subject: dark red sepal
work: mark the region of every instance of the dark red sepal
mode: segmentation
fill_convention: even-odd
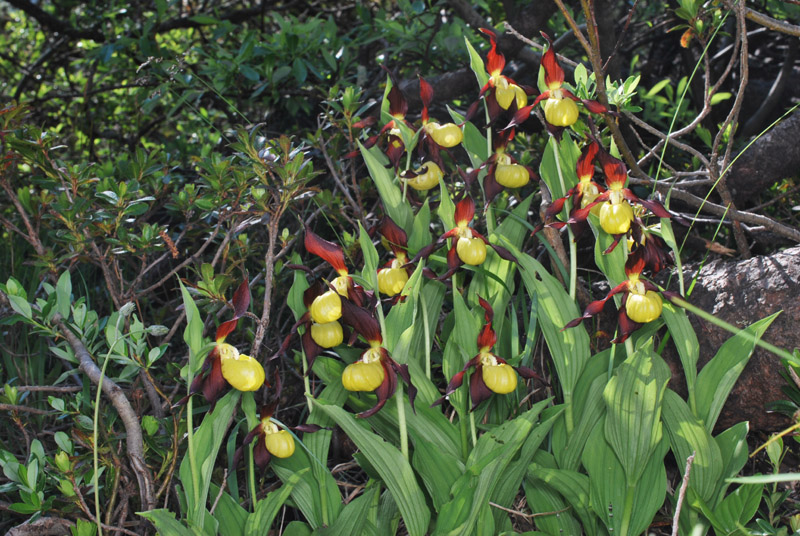
[[[365,339],[371,343],[378,343],[382,342],[382,338],[378,321],[370,312],[363,308],[357,306],[348,300],[342,299],[342,320],[348,325],[352,327]]]
[[[347,273],[343,250],[340,246],[321,238],[307,227],[305,229],[304,245],[307,251],[320,257],[327,262],[340,274]]]
[[[618,315],[619,336],[610,342],[615,343],[622,343],[635,331],[641,327],[641,324],[633,321],[627,316],[625,307],[628,295],[626,294],[622,300]]]
[[[218,355],[209,354],[207,360],[211,361],[210,371],[203,381],[202,386],[203,397],[211,404],[209,412],[213,412],[216,402],[228,385],[222,374],[221,361]]]
[[[480,28],[479,30],[489,38],[491,46],[490,50],[487,54],[487,64],[486,62],[487,72],[492,76],[500,75],[505,66],[505,59],[503,55],[496,50],[497,46],[496,35],[494,31],[486,28]]]
[[[489,349],[494,346],[497,340],[496,334],[492,328],[490,323],[486,323],[478,336],[477,341],[478,348],[482,350],[485,349]]]
[[[545,71],[545,85],[550,89],[555,89],[564,83],[565,75],[563,70],[558,62],[556,55],[553,49],[552,42],[549,36],[545,33],[541,32],[542,37],[547,41],[548,47],[542,57],[542,65]]]
[[[226,321],[219,325],[217,329],[215,339],[217,343],[223,342],[228,335],[235,329],[238,321],[235,317],[234,319]]]
[[[408,245],[408,240],[407,233],[401,228],[388,216],[384,216],[378,226],[378,231],[387,241],[390,248],[397,257],[399,253],[406,253]]]
[[[476,367],[470,378],[470,396],[473,404],[470,411],[474,411],[481,403],[492,396],[492,392],[486,385],[483,379],[481,369],[480,367]]]
[[[234,318],[240,318],[246,313],[250,303],[250,293],[248,280],[246,277],[243,282],[239,286],[234,293],[232,301],[234,308]]]
[[[622,238],[622,237],[627,236],[624,234],[616,234],[612,236],[615,238],[614,239],[612,243],[603,252],[603,254],[610,254],[617,246]]]
[[[455,205],[454,219],[457,225],[468,224],[471,222],[475,214],[475,205],[474,200],[469,196],[467,196]]]
[[[598,143],[593,140],[589,145],[585,147],[580,156],[577,163],[577,174],[580,181],[594,176],[594,161],[597,155],[599,147]]]

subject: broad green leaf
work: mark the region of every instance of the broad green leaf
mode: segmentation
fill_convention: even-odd
[[[666,494],[667,480],[663,460],[668,448],[667,442],[663,441],[657,446],[641,474],[641,479],[630,487],[626,486],[626,471],[612,448],[605,438],[604,430],[606,426],[604,416],[598,423],[590,435],[588,442],[592,447],[583,450],[582,462],[590,478],[590,505],[595,513],[613,534],[622,534],[622,524],[629,518],[629,535],[640,534],[647,529],[656,513],[663,505]],[[626,498],[632,498],[632,503],[626,502]],[[631,505],[626,513],[626,504]]]
[[[293,502],[302,513],[307,522],[315,529],[325,525],[335,519],[341,509],[341,501],[339,491],[329,471],[324,471],[327,475],[321,483],[317,478],[318,471],[313,470],[315,462],[304,449],[298,448],[292,456],[284,459],[272,458],[270,465],[275,474],[286,484],[294,481],[290,491]],[[323,510],[323,503],[321,497],[322,492],[326,493],[326,506]],[[295,475],[299,475],[299,480],[295,481]],[[313,471],[307,471],[310,466]]]
[[[515,288],[514,279],[517,270],[516,263],[502,259],[499,255],[491,253],[481,267],[485,271],[479,271],[472,280],[469,286],[469,294],[476,303],[478,295],[490,303],[496,313],[493,327],[499,334],[502,330],[505,315],[501,314],[507,307]],[[512,210],[489,238],[492,243],[498,243],[498,237],[501,236],[516,247],[521,247],[523,241],[529,233],[526,223],[528,209],[532,200],[531,195]]]
[[[539,170],[541,178],[545,183],[551,194],[552,199],[562,198],[569,189],[576,185],[578,181],[576,168],[577,160],[580,155],[580,150],[575,142],[568,136],[563,137],[559,145],[551,135],[542,154],[542,159]],[[554,154],[557,149],[559,156],[559,160],[557,163]]]
[[[416,480],[410,465],[397,449],[357,423],[354,417],[340,407],[326,405],[315,400],[315,407],[320,408],[338,424],[366,457],[378,473],[395,500],[411,536],[426,534],[430,517],[430,512],[425,502],[425,498]]]
[[[473,168],[478,168],[488,160],[490,153],[490,147],[484,134],[471,122],[465,122],[465,117],[452,109],[448,105],[448,110],[453,121],[457,124],[463,124],[463,139],[462,146],[467,153],[470,159],[470,163]],[[478,175],[479,182],[486,174],[485,170]]]
[[[536,482],[544,482],[555,490],[565,499],[571,510],[580,520],[583,529],[583,533],[591,536],[597,533],[597,520],[589,505],[589,476],[573,471],[550,468],[531,463],[526,477],[534,486]]]
[[[179,472],[180,481],[186,493],[187,507],[187,518],[193,521],[195,525],[200,525],[205,511],[213,472],[218,453],[241,394],[238,390],[231,390],[217,402],[213,412],[206,414],[201,425],[194,433],[193,440],[195,465],[199,474],[192,476],[192,460],[188,453],[181,462]],[[199,483],[199,489],[194,489],[194,481]]]
[[[684,310],[676,307],[668,302],[663,303],[662,314],[678,352],[686,380],[689,396],[690,408],[696,398],[695,387],[697,376],[697,364],[699,357],[699,342],[692,326]]]
[[[611,253],[603,253],[613,244],[614,236],[607,233],[601,229],[598,217],[590,213],[589,218],[592,231],[595,235],[594,256],[596,264],[606,276],[611,286],[614,287],[619,284],[627,278],[624,268],[627,258],[627,245],[624,237]]]
[[[435,534],[456,534],[463,536],[473,534],[481,511],[481,507],[492,495],[499,481],[505,477],[508,465],[518,452],[531,432],[538,415],[549,401],[547,400],[539,403],[526,412],[515,418],[500,425],[481,436],[467,459],[467,472],[455,482],[451,491],[453,499],[441,508]],[[535,438],[540,442],[543,436]]]
[[[56,303],[56,311],[64,318],[65,322],[70,316],[72,287],[70,273],[66,270],[59,278],[56,287],[57,302]]]
[[[571,506],[553,487],[540,481],[525,479],[523,487],[527,501],[532,513],[536,514],[536,525],[542,532],[537,534],[544,534],[548,536],[573,534],[575,535],[582,534],[581,525],[573,514]]]
[[[257,502],[254,512],[249,515],[246,522],[244,534],[248,536],[268,536],[273,521],[280,509],[286,501],[295,485],[301,481],[304,473],[308,472],[308,468],[296,473],[295,473],[288,479],[284,483],[280,488],[269,493],[267,497]]]
[[[175,513],[164,509],[157,509],[144,512],[137,512],[137,514],[152,522],[159,534],[163,536],[198,536],[200,533],[185,526],[175,519]]]
[[[431,243],[432,239],[430,228],[431,214],[428,199],[426,198],[423,204],[419,209],[414,219],[412,229],[408,236],[408,246],[410,254],[413,255],[423,247]]]
[[[465,43],[470,59],[470,67],[477,79],[479,87],[482,88],[488,83],[489,77],[483,61],[481,57],[471,44],[465,35]]]
[[[740,528],[748,523],[756,513],[762,496],[763,484],[750,483],[741,485],[724,499],[713,511],[713,515],[709,515],[707,504],[702,504],[703,512],[711,521],[716,533],[720,535],[726,535],[741,534]]]
[[[723,459],[719,448],[717,444],[678,394],[668,388],[665,395],[662,415],[664,423],[677,464],[683,474],[687,458],[694,453],[694,460],[691,468],[689,485],[695,490],[704,501],[710,502],[715,495],[723,467]]]
[[[377,271],[379,259],[378,253],[369,235],[359,221],[359,241],[362,252],[364,265],[362,271],[362,277],[369,283],[371,287],[377,294],[378,290],[377,277]]]
[[[213,515],[218,521],[221,527],[224,527],[226,535],[235,536],[247,536],[244,530],[249,514],[231,495],[223,491],[220,495],[218,486],[212,484],[210,489],[213,497],[219,496],[219,500]]]
[[[723,467],[721,477],[723,479],[728,479],[734,477],[742,470],[748,459],[749,450],[746,438],[749,430],[749,426],[747,422],[740,422],[724,431],[714,438],[721,452]],[[715,504],[723,498],[730,482],[726,480],[719,483]]]
[[[455,227],[455,222],[454,218],[455,206],[451,198],[444,178],[440,178],[440,203],[437,210],[437,214],[442,222],[445,232]]]
[[[464,473],[465,467],[463,462],[457,457],[442,451],[423,439],[417,437],[414,441],[414,449],[412,464],[428,491],[436,511],[440,511],[443,505],[451,500],[450,490],[454,482]]]
[[[30,304],[27,299],[21,296],[14,295],[8,294],[9,303],[14,311],[26,319],[32,319],[32,309]]]
[[[556,446],[554,437],[554,453],[560,468],[574,471],[579,468],[581,455],[591,433],[597,422],[605,412],[605,406],[603,402],[603,394],[607,381],[605,375],[595,378],[588,390],[584,410],[575,409],[579,419],[573,431],[566,440],[566,444]],[[577,389],[580,390],[580,382]]]
[[[283,531],[281,536],[312,536],[312,531],[311,527],[307,524],[299,521],[292,521],[285,527]]]
[[[297,320],[305,313],[307,309],[303,301],[303,293],[309,288],[309,284],[306,278],[305,273],[301,270],[296,270],[293,275],[293,281],[288,293],[287,302],[294,315],[295,320]]]
[[[178,282],[180,287],[187,319],[187,324],[183,336],[184,340],[189,347],[190,354],[189,361],[189,368],[192,375],[196,374],[202,365],[201,358],[203,343],[203,321],[195,303],[191,296],[179,278]]]
[[[649,460],[662,439],[661,408],[663,396],[669,377],[659,373],[656,362],[650,351],[640,351],[627,359],[618,367],[615,374],[608,383],[603,394],[607,410],[605,436],[620,460],[624,460],[624,467],[628,485],[633,486],[640,478]]]
[[[734,385],[753,352],[755,345],[753,337],[760,338],[780,312],[778,312],[754,323],[744,330],[727,340],[720,348],[715,356],[706,364],[698,375],[696,388],[698,416],[704,421],[707,430],[712,431],[724,404]]]
[[[320,536],[349,536],[365,534],[365,525],[369,522],[367,518],[367,512],[371,507],[378,489],[377,485],[369,488],[357,498],[346,505],[337,519],[329,528],[319,530]]]
[[[590,347],[588,333],[580,326],[575,328],[563,329],[566,324],[580,315],[574,302],[558,281],[537,261],[503,239],[503,246],[507,247],[517,259],[521,268],[520,272],[529,296],[536,295],[540,314],[538,320],[554,362],[565,400],[571,401],[574,388],[590,356]],[[571,420],[571,408],[567,408],[567,419]]]
[[[377,155],[381,153],[376,146],[368,150],[359,142],[359,147],[370,174],[377,188],[387,214],[402,228],[408,233],[412,229],[413,215],[408,204],[404,202],[400,188],[394,182],[393,172],[383,166]]]
[[[513,503],[519,492],[520,486],[528,470],[530,462],[539,450],[540,446],[549,433],[555,422],[561,418],[562,409],[548,414],[547,418],[537,424],[525,440],[517,456],[509,465],[503,473],[503,477],[498,481],[492,493],[491,499],[494,503],[507,508],[512,507]],[[499,526],[501,522],[508,515],[502,510],[495,510],[495,523]],[[545,402],[550,403],[550,398]]]

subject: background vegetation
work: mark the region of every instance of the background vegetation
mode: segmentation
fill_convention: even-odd
[[[137,512],[162,507],[199,531],[214,532],[203,512],[252,512],[274,521],[278,534],[292,521],[327,526],[355,500],[374,509],[373,517],[394,520],[381,533],[412,530],[404,509],[380,498],[389,477],[372,467],[380,453],[353,455],[368,444],[338,408],[325,410],[326,426],[337,424],[325,465],[342,504],[303,506],[290,491],[302,481],[298,466],[248,475],[232,466],[234,451],[254,423],[255,405],[267,402],[274,389],[260,390],[240,417],[233,397],[223,398],[214,412],[230,415],[197,439],[228,431],[205,476],[209,500],[187,505],[181,463],[187,455],[186,432],[210,410],[203,402],[177,406],[187,392],[187,371],[210,347],[197,340],[231,317],[233,291],[248,278],[252,305],[232,339],[284,379],[277,419],[292,425],[309,421],[301,354],[291,351],[272,361],[302,310],[296,265],[308,264],[312,275],[329,278],[330,266],[311,257],[303,247],[304,227],[343,246],[350,267],[368,264],[363,233],[376,227],[386,205],[357,146],[386,122],[380,114],[389,71],[409,99],[409,121],[420,121],[419,75],[430,81],[436,93],[430,115],[442,119],[467,112],[480,90],[465,41],[485,59],[489,44],[476,28],[495,28],[507,63],[505,75],[537,88],[543,31],[554,37],[569,83],[583,78],[583,89],[620,113],[602,127],[628,165],[637,195],[670,201],[680,261],[701,261],[718,254],[747,258],[800,242],[798,178],[798,149],[777,152],[757,178],[742,167],[778,119],[797,124],[799,6],[794,2],[593,2],[598,39],[588,44],[592,57],[570,31],[570,21],[590,37],[581,3],[421,1],[332,3],[91,2],[6,0],[0,4],[0,225],[0,282],[2,413],[0,530],[59,516],[78,534],[91,534],[98,511],[108,530],[139,534],[154,530]],[[497,530],[600,533],[614,524],[589,513],[587,496],[570,495],[588,476],[576,457],[569,481],[536,487],[544,477],[527,477],[509,506],[514,512]],[[521,290],[538,284],[510,274],[518,286],[512,311],[501,312],[523,342],[512,348],[545,378],[529,401],[520,389],[527,433],[558,415],[542,400],[564,401],[552,344],[527,308],[533,299]],[[707,509],[694,505],[692,521],[719,533],[791,534],[797,509],[789,489],[772,482],[741,498],[751,516],[729,524],[713,517],[713,502],[723,503],[728,484],[720,472],[705,484]],[[515,246],[559,275],[558,265],[569,267],[568,240],[551,231],[535,242],[525,228]],[[594,237],[586,236],[576,247],[579,279],[575,317],[594,298],[592,284],[605,280],[595,262]],[[519,161],[539,171],[549,135],[540,121],[527,121],[513,147]],[[551,199],[534,188],[500,196],[503,210],[532,205],[523,215],[533,229]],[[690,447],[673,440],[664,481],[677,491]],[[617,321],[608,317],[591,326],[591,354],[609,349]],[[653,530],[668,533],[677,494],[657,504]],[[433,331],[452,332],[458,305],[449,302],[435,311]],[[787,450],[776,440],[759,470],[778,473]],[[563,460],[536,459],[544,474],[565,477]],[[107,398],[98,397],[89,361],[104,369]],[[476,285],[467,301],[475,330],[482,325]],[[445,337],[432,343],[435,369],[447,360]],[[658,440],[646,449],[662,463],[671,442]],[[520,441],[508,459],[519,460],[540,446]],[[531,513],[572,509],[557,521],[538,521]],[[436,512],[444,499],[427,487],[422,502]],[[333,383],[322,371],[310,381],[315,394]],[[487,429],[517,411],[493,409]],[[493,447],[488,440],[473,446],[471,462]],[[400,440],[385,424],[374,430],[394,443]],[[682,401],[655,398],[683,416]],[[131,447],[132,426],[141,429],[142,445]],[[697,425],[710,439],[716,418]],[[692,341],[672,324],[671,339]],[[94,478],[100,483],[102,504],[95,503]],[[448,230],[434,219],[433,238]],[[523,432],[510,427],[490,440]],[[330,509],[326,524],[310,517]],[[440,377],[433,387],[443,392],[449,378]],[[608,80],[587,78],[600,67]],[[426,479],[416,463],[416,482]],[[535,48],[514,35],[535,40]]]

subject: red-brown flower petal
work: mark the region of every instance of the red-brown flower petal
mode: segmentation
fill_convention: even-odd
[[[485,321],[488,325],[493,321],[493,310],[490,304],[483,298],[479,296],[479,305],[484,309],[485,313]]]
[[[342,303],[342,321],[353,328],[370,343],[378,343],[382,342],[382,338],[379,323],[371,313],[365,309],[357,306],[348,300],[343,298]]]
[[[542,57],[542,65],[545,71],[545,85],[550,89],[556,89],[564,82],[565,76],[563,69],[560,66],[557,59],[552,45],[552,41],[546,33],[541,32],[542,37],[548,42],[548,47]]]
[[[215,339],[217,343],[223,342],[228,335],[234,330],[238,321],[236,317],[234,319],[224,322],[217,328]]]
[[[488,349],[494,346],[497,340],[496,334],[492,328],[490,323],[486,323],[479,334],[477,339],[477,343],[479,350]]]
[[[579,180],[584,180],[593,177],[594,173],[594,161],[599,148],[597,142],[592,141],[582,152],[577,164],[577,173]]]
[[[475,213],[475,204],[473,199],[469,196],[466,196],[456,204],[455,209],[454,218],[457,225],[468,225],[474,217]]]
[[[209,355],[208,359],[212,359],[211,364],[211,369],[209,373],[205,378],[203,382],[202,392],[204,397],[211,405],[209,412],[212,412],[217,401],[226,387],[227,383],[222,374],[221,361],[219,357]]]
[[[246,278],[239,286],[234,293],[232,301],[234,308],[234,318],[240,318],[246,313],[250,302],[250,293],[248,281]]]
[[[495,31],[485,28],[478,29],[489,38],[491,46],[490,50],[487,55],[487,71],[492,76],[500,75],[505,66],[505,61],[504,56],[496,51],[497,44]]]
[[[433,100],[433,89],[431,85],[420,76],[419,75],[420,91],[420,97],[423,107],[421,116],[423,124],[428,122],[429,116],[428,108]]]
[[[345,263],[343,249],[338,245],[321,238],[307,227],[305,229],[304,245],[307,251],[320,257],[327,262],[341,275],[346,275],[348,272]]]
[[[470,377],[470,396],[473,403],[470,411],[474,411],[477,407],[481,403],[491,397],[492,393],[483,380],[482,373],[479,366],[477,367]]]
[[[378,231],[388,242],[390,247],[395,255],[398,256],[398,253],[406,253],[408,245],[408,240],[406,232],[401,228],[388,216],[384,216],[378,227]]]

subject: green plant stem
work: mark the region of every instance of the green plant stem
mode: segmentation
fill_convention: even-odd
[[[409,458],[408,439],[407,426],[404,403],[403,396],[403,386],[402,382],[398,382],[395,394],[397,405],[398,423],[400,434],[401,451],[407,462]]]
[[[567,228],[570,253],[569,295],[572,300],[576,299],[577,272],[577,247],[571,227],[568,223]],[[553,144],[553,153],[560,185],[562,189],[562,194],[566,196],[567,190],[560,164],[560,157],[558,147],[558,143],[555,139],[551,137]],[[567,215],[569,215],[571,208],[571,201],[567,199],[564,206]]]
[[[93,418],[93,463],[94,473],[92,478],[93,482],[95,498],[95,511],[96,523],[99,536],[103,535],[100,511],[99,480],[99,459],[98,436],[98,430],[100,399],[102,391],[102,386],[110,356],[115,351],[117,344],[124,339],[120,336],[115,339],[105,356],[101,370],[100,377],[97,386],[97,390],[95,400]],[[122,315],[118,314],[115,326],[115,333],[119,335],[119,326]]]
[[[566,429],[568,436],[572,432],[574,428],[573,405],[572,392],[565,392],[564,395],[565,413],[564,413]]]
[[[631,340],[629,336],[624,342],[626,351],[626,358],[631,358],[634,354],[634,348]]]
[[[431,343],[429,321],[425,297],[424,292],[420,288],[420,304],[422,308],[424,339],[426,375],[429,380],[431,379]]]
[[[724,321],[678,297],[673,297],[669,299],[677,305],[695,314],[705,320],[735,335],[740,333],[749,338],[754,344],[767,350],[795,365],[800,366],[800,360],[789,352],[776,346],[762,340],[755,335],[750,334],[743,330],[729,323]]]
[[[477,440],[476,426],[474,412],[470,411],[469,413],[470,429],[472,445],[473,449],[476,446]]]
[[[310,383],[308,361],[305,352],[301,348],[302,364],[303,374],[304,390],[308,407],[309,415],[313,409],[313,405],[311,400],[312,396],[310,388]]]
[[[254,512],[256,507],[257,501],[257,495],[255,483],[255,476],[254,459],[253,452],[254,448],[252,444],[249,446],[248,469],[248,473],[249,487],[251,498],[251,511]]]
[[[484,191],[484,198],[486,201],[486,214],[487,236],[493,234],[495,227],[495,221],[493,208],[492,206],[485,197],[485,189]],[[490,127],[488,127],[486,136],[487,142],[487,155],[491,156],[492,152],[492,131]],[[489,110],[484,100],[484,106],[485,118],[487,125],[490,123]]]
[[[635,485],[627,485],[622,521],[619,536],[627,536],[630,529],[630,525],[633,512],[633,504],[635,496]]]
[[[469,436],[466,414],[468,410],[469,401],[467,396],[467,401],[464,405],[464,413],[462,413],[459,419],[460,432],[461,438],[461,447],[462,459],[465,460],[467,459],[469,451],[468,443],[469,439],[468,434]]]
[[[96,523],[99,536],[103,536],[100,511],[99,482],[98,476],[99,472],[98,435],[98,428],[100,401],[100,396],[102,392],[102,385],[111,351],[110,349],[104,359],[101,371],[100,379],[98,383],[93,418],[93,468],[94,466],[93,482],[95,498],[95,511]]]

